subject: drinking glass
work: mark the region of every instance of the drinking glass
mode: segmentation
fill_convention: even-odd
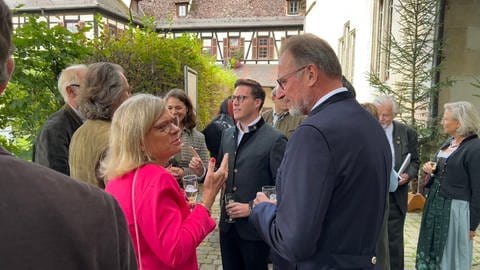
[[[196,203],[198,192],[198,177],[195,175],[187,175],[182,178],[183,185],[189,204],[192,205]]]
[[[233,193],[225,193],[224,197],[224,201],[225,207],[229,204],[235,202],[233,197]],[[236,221],[228,215],[228,212],[226,213],[228,217],[224,220],[228,223],[233,223]]]
[[[277,202],[276,201],[276,187],[274,186],[263,186],[262,188],[262,192],[266,195],[269,200]]]

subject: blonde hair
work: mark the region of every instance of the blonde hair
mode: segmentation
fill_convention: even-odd
[[[480,133],[480,116],[478,112],[472,104],[468,102],[464,101],[458,101],[460,102],[445,103],[444,106],[445,111],[449,111],[454,119],[459,120],[460,126],[456,131],[458,135],[463,136],[468,136]]]
[[[148,94],[137,94],[126,100],[115,112],[112,119],[109,145],[109,149],[106,157],[102,163],[101,171],[103,176],[108,180],[122,175],[149,162],[150,158],[143,148],[145,136],[154,124],[164,113],[168,113],[164,99]]]

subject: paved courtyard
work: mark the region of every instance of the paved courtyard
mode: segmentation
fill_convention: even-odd
[[[197,255],[201,270],[222,270],[220,254],[218,226],[205,240],[197,249]],[[421,212],[413,212],[407,214],[405,229],[405,265],[406,269],[415,269],[415,256],[421,217]],[[471,268],[475,270],[480,270],[480,230],[475,238],[474,249],[474,256],[473,260],[474,267]],[[216,219],[218,225],[219,209],[219,199],[217,198],[216,202],[212,208],[212,216]]]

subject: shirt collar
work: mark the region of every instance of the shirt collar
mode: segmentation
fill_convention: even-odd
[[[312,108],[311,110],[312,112],[314,108],[318,106],[324,102],[329,98],[334,95],[343,92],[348,92],[347,88],[343,87],[341,87],[336,89],[332,91],[331,91],[319,99]]]
[[[250,132],[255,129],[256,125],[260,120],[261,119],[261,115],[260,114],[257,118],[250,123],[249,123],[245,129],[242,129],[240,125],[240,122],[237,122],[237,126],[238,130],[242,132],[242,133],[246,133]]]

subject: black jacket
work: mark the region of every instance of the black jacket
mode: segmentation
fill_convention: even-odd
[[[39,134],[33,147],[33,154],[32,161],[39,164],[53,169],[66,175],[70,175],[69,162],[68,164],[69,150],[69,144],[74,133],[82,124],[82,120],[72,108],[66,103],[62,108],[49,117],[43,126]]]

